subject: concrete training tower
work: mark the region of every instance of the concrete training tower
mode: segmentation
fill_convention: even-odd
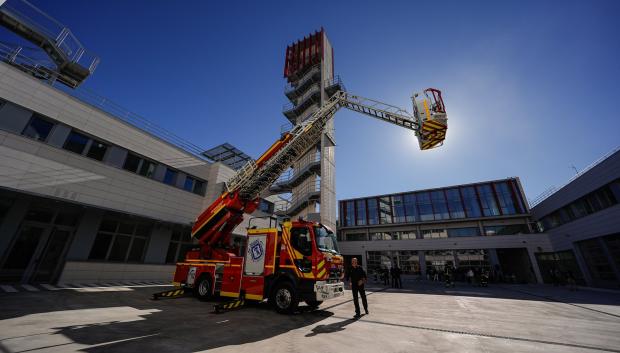
[[[277,194],[290,193],[290,197],[276,204],[276,213],[294,218],[302,217],[307,220],[318,221],[335,230],[336,226],[335,167],[334,147],[335,143],[333,122],[331,119],[326,125],[319,144],[309,150],[297,160],[293,164],[270,189],[270,193]],[[330,98],[325,90],[327,85],[333,88],[335,82],[339,86],[339,80],[334,80],[334,72],[333,49],[324,30],[321,30],[286,47],[284,76],[287,80],[285,95],[291,101],[283,107],[283,112],[292,125],[300,124],[311,116]]]

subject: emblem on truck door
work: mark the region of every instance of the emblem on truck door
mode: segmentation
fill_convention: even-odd
[[[251,257],[253,261],[259,261],[264,254],[264,250],[262,242],[258,239],[255,239],[250,245],[251,253]]]

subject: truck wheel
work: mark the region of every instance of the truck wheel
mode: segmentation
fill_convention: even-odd
[[[276,287],[273,293],[271,302],[272,301],[275,308],[277,312],[285,314],[290,314],[294,312],[297,307],[299,303],[299,299],[296,294],[296,292],[291,284],[287,282],[280,282]]]
[[[310,307],[314,309],[318,308],[323,302],[324,301],[312,300],[305,300],[305,303]]]
[[[209,276],[205,275],[199,278],[195,285],[194,289],[194,293],[197,298],[204,301],[211,299],[212,295],[212,285]]]

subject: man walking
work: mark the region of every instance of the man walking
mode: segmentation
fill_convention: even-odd
[[[351,262],[351,268],[348,275],[349,281],[352,291],[354,304],[356,313],[354,317],[357,318],[361,317],[360,308],[359,306],[358,293],[361,297],[363,306],[366,314],[369,314],[366,296],[364,286],[367,280],[367,277],[365,271],[358,264],[357,258],[353,258]]]

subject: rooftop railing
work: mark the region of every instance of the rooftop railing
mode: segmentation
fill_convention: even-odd
[[[595,167],[608,158],[619,151],[620,151],[620,146],[617,146],[595,161],[580,171],[559,187],[553,186],[549,188],[532,200],[529,201],[531,208],[539,204],[578,178],[590,170]]]

